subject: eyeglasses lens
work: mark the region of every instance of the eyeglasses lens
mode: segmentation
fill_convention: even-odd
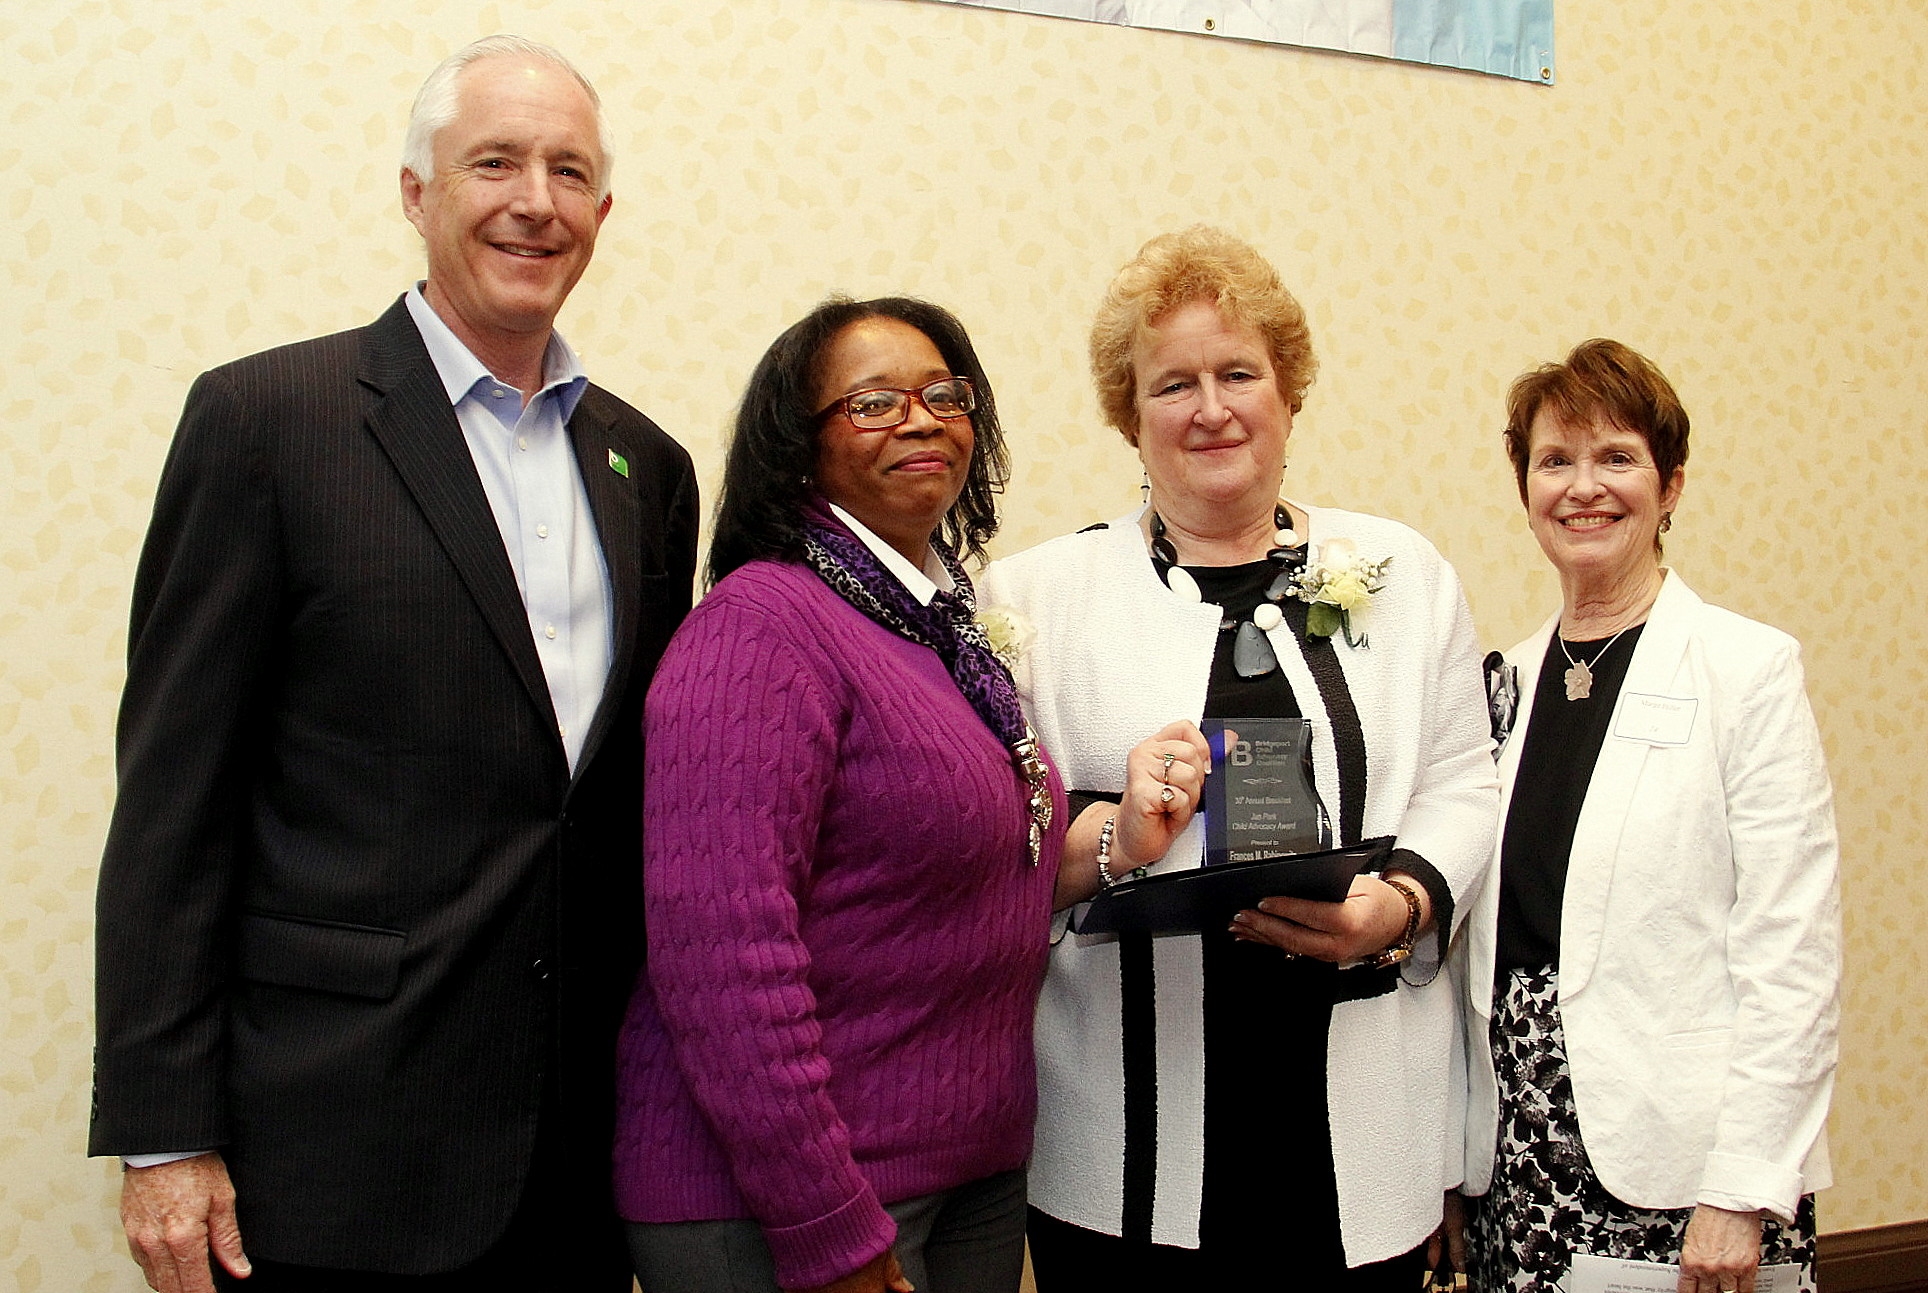
[[[855,426],[866,429],[885,429],[899,425],[908,419],[910,399],[915,394],[932,414],[939,418],[952,418],[970,413],[975,407],[974,395],[967,381],[953,377],[934,382],[916,392],[888,389],[863,392],[848,398],[846,408],[851,421]]]
[[[970,386],[963,380],[953,378],[930,384],[920,393],[923,401],[936,417],[953,417],[967,414],[974,409],[974,397]]]

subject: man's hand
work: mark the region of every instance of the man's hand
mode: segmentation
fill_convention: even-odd
[[[242,1248],[235,1207],[235,1193],[222,1158],[215,1152],[150,1167],[127,1169],[123,1175],[121,1217],[132,1254],[141,1267],[149,1287],[160,1293],[214,1293],[209,1256],[211,1251],[231,1275],[245,1279],[252,1271]]]

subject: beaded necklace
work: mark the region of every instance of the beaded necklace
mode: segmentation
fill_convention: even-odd
[[[1297,573],[1306,565],[1307,553],[1301,537],[1295,532],[1284,503],[1274,503],[1274,544],[1264,555],[1279,570],[1249,619],[1227,618],[1221,621],[1220,632],[1236,630],[1233,654],[1234,669],[1243,678],[1263,677],[1278,667],[1277,657],[1266,634],[1283,621],[1282,605]],[[1149,514],[1150,546],[1154,567],[1168,588],[1186,601],[1201,602],[1202,594],[1195,579],[1181,565],[1162,518],[1155,509]]]

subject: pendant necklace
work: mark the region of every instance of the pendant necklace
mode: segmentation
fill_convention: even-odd
[[[1281,607],[1296,573],[1305,566],[1306,554],[1283,503],[1274,503],[1274,545],[1264,556],[1280,570],[1249,619],[1241,621],[1226,619],[1221,622],[1220,632],[1236,630],[1233,655],[1234,667],[1239,676],[1249,678],[1266,676],[1279,666],[1266,633],[1284,621]],[[1154,509],[1150,515],[1150,546],[1155,568],[1169,589],[1186,601],[1203,601],[1202,594],[1195,579],[1181,566],[1162,519]]]
[[[1593,680],[1592,664],[1597,664],[1617,640],[1634,625],[1627,625],[1606,642],[1594,655],[1591,660],[1576,659],[1568,647],[1565,638],[1556,630],[1556,636],[1571,667],[1563,675],[1566,688],[1566,699],[1570,701],[1589,699]]]

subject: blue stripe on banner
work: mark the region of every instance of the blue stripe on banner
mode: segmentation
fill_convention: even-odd
[[[1393,0],[1393,54],[1398,59],[1460,68],[1549,84],[1554,83],[1553,0]]]

